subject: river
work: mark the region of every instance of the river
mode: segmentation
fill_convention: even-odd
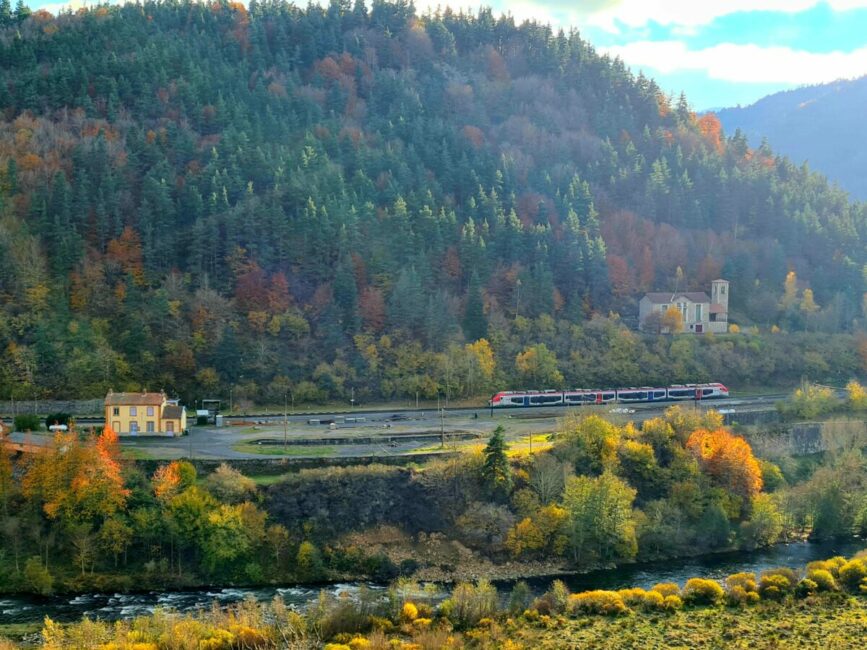
[[[357,594],[363,583],[356,582],[319,587],[251,588],[218,588],[173,592],[99,593],[46,597],[0,595],[0,623],[28,623],[42,621],[46,615],[60,622],[76,621],[84,616],[106,620],[124,619],[152,613],[156,607],[185,611],[208,608],[215,602],[227,606],[250,597],[267,602],[278,596],[290,605],[302,609],[317,598],[321,589],[336,595],[343,592]],[[627,565],[612,569],[562,577],[573,592],[591,589],[619,589],[629,587],[648,588],[659,582],[674,582],[681,585],[691,577],[723,578],[730,574],[744,571],[757,573],[769,568],[784,566],[801,569],[810,561],[825,559],[838,555],[849,556],[867,547],[867,540],[857,539],[818,543],[803,542],[783,544],[753,552],[734,552]],[[551,577],[527,580],[536,593],[544,592],[550,584]],[[371,589],[384,591],[388,587],[381,584],[367,584]],[[507,591],[511,584],[498,584],[500,590]]]

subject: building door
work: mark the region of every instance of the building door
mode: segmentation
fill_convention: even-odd
[[[174,422],[172,421],[168,421],[164,424],[166,424],[166,430],[169,434],[174,432]]]
[[[130,433],[135,436],[138,432],[138,423],[137,421],[134,421],[130,422]]]

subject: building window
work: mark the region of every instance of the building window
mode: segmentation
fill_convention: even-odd
[[[725,295],[726,293],[726,287],[725,285],[721,285],[720,290],[721,295]]]
[[[114,416],[118,416],[120,415],[120,411],[119,407],[113,407],[113,414]]]
[[[133,417],[137,416],[137,407],[133,406],[131,406],[130,409],[130,416],[134,416]]]
[[[700,304],[696,304],[695,307],[695,321],[698,322],[702,321],[702,305]]]
[[[131,421],[130,424],[130,429],[129,429],[131,434],[137,434],[138,432],[138,425],[137,421]]]
[[[687,304],[685,303],[678,303],[678,309],[680,310],[681,314],[683,320],[686,321],[688,320],[687,311]]]
[[[148,406],[147,409],[147,416],[154,416],[154,407],[152,406]]]
[[[167,422],[166,423],[166,431],[170,433],[174,433],[174,423],[175,422],[169,421]]]
[[[148,421],[146,424],[146,431],[152,434],[155,430],[155,423],[152,421]]]

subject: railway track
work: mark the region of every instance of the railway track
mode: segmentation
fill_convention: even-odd
[[[489,416],[491,409],[486,404],[476,407],[459,407],[455,408],[443,407],[441,416],[437,408],[367,409],[351,409],[296,413],[290,413],[285,418],[289,422],[296,423],[317,420],[322,424],[327,424],[329,420],[348,417],[363,418],[367,421],[388,422],[397,422],[422,418],[436,415],[443,418],[471,416],[475,413],[479,418]],[[763,406],[771,406],[776,402],[787,398],[789,394],[782,393],[750,397],[707,400],[686,400],[630,404],[625,406],[617,404],[578,406],[544,406],[495,408],[493,413],[504,414],[530,413],[537,414],[579,412],[583,409],[589,412],[607,412],[612,408],[627,408],[639,413],[643,410],[656,410],[677,404],[690,406],[698,404],[722,409]],[[254,413],[224,415],[224,421],[228,424],[234,422],[249,422],[262,423],[283,421],[285,415],[270,413]],[[104,424],[104,417],[77,417],[76,422],[81,426]]]

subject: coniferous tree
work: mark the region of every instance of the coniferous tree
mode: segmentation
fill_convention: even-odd
[[[500,424],[494,432],[483,452],[484,460],[481,470],[481,478],[483,486],[493,496],[500,498],[505,498],[511,490],[512,480],[511,468],[507,456],[507,445],[504,438],[504,429]]]
[[[488,323],[485,315],[480,282],[478,274],[474,272],[470,281],[469,287],[462,325],[465,337],[471,341],[475,341],[485,337],[487,334]]]

